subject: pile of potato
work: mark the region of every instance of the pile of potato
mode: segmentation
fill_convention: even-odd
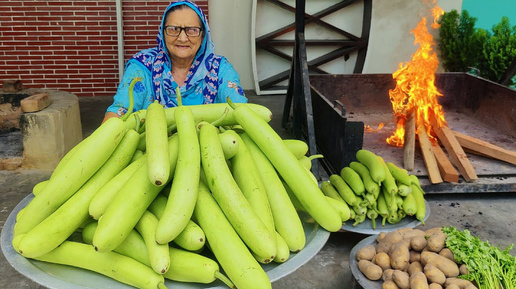
[[[439,226],[425,231],[419,229],[403,228],[389,232],[383,232],[377,235],[376,244],[364,246],[357,251],[358,268],[369,280],[382,282],[382,289],[443,289],[472,289],[477,288],[472,282],[459,278],[459,275],[467,274],[467,268],[463,265],[456,264],[452,251],[445,247],[446,235]]]

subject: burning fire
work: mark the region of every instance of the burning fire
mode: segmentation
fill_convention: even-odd
[[[393,73],[393,77],[396,81],[396,87],[388,92],[389,94],[394,113],[397,118],[397,128],[393,135],[386,139],[387,143],[394,146],[403,147],[405,131],[404,125],[408,115],[413,112],[416,119],[416,126],[423,123],[431,136],[431,119],[435,119],[440,127],[446,125],[443,108],[438,102],[436,98],[443,95],[437,90],[434,84],[435,78],[435,73],[438,67],[438,60],[437,55],[433,50],[434,43],[432,35],[428,32],[426,17],[423,17],[416,27],[411,32],[415,37],[414,45],[419,45],[418,49],[412,56],[412,60],[404,65],[401,62],[397,71]],[[432,28],[435,29],[439,27],[437,20],[445,12],[433,1],[434,7],[432,10],[433,21]]]
[[[380,123],[376,129],[371,127],[370,125],[365,125],[364,130],[366,132],[376,132],[380,130],[384,127],[384,124],[382,123]]]

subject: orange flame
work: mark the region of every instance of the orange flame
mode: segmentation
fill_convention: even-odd
[[[369,125],[365,125],[364,130],[364,132],[376,132],[380,130],[385,126],[383,125],[385,124],[382,123],[378,124],[378,125],[376,129],[373,128]]]
[[[443,9],[442,9],[438,6],[436,4],[435,0],[433,2],[434,6],[432,9],[431,13],[433,17],[433,22],[431,26],[434,29],[438,29],[440,26],[437,21],[444,13]]]
[[[442,107],[438,102],[436,98],[443,95],[437,90],[434,84],[435,78],[435,72],[438,67],[438,61],[437,54],[432,50],[434,45],[433,36],[428,32],[427,25],[427,21],[424,16],[416,27],[411,32],[415,37],[414,45],[419,45],[418,49],[412,56],[412,60],[404,65],[401,62],[397,71],[393,73],[393,77],[396,81],[396,88],[389,90],[389,94],[394,113],[397,118],[397,128],[393,135],[386,139],[387,143],[394,146],[403,147],[405,131],[404,125],[409,113],[414,112],[416,119],[416,124],[424,124],[430,135],[431,119],[435,118],[439,126],[444,126],[446,123]],[[433,3],[436,6],[431,10],[434,20],[432,28],[438,28],[437,20],[445,12],[436,5],[434,0]]]

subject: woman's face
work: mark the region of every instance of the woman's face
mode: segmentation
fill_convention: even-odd
[[[195,58],[195,56],[203,41],[203,32],[198,36],[187,36],[185,30],[182,30],[178,36],[169,36],[164,32],[165,42],[170,58],[177,61],[188,61],[192,62]],[[190,27],[197,27],[202,28],[203,26],[197,13],[193,10],[189,8],[184,8],[173,11],[168,14],[165,22],[165,26]]]

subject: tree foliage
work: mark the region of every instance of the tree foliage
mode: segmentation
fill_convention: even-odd
[[[482,61],[480,62],[478,67],[481,72],[481,76],[498,82],[501,78],[514,58],[516,57],[516,26],[510,27],[509,19],[507,17],[503,17],[501,22],[495,26],[493,26],[492,33],[488,33],[487,41],[484,43],[482,52],[483,54]]]
[[[511,27],[507,17],[502,17],[501,22],[493,26],[492,31],[487,31],[480,28],[474,28],[477,18],[471,17],[467,11],[463,10],[460,16],[456,9],[443,14],[439,21],[441,25],[439,32],[438,42],[438,46],[443,67],[445,71],[456,72],[467,72],[476,70],[481,77],[497,82],[499,82],[511,63],[516,57],[516,26]],[[511,85],[515,84],[514,77]]]
[[[440,19],[439,42],[438,46],[443,60],[443,66],[446,71],[462,72],[466,72],[477,65],[478,61],[478,57],[482,51],[482,40],[478,32],[474,27],[478,18],[470,17],[467,11],[463,11],[461,15],[458,14],[457,10],[453,10],[444,14]]]

